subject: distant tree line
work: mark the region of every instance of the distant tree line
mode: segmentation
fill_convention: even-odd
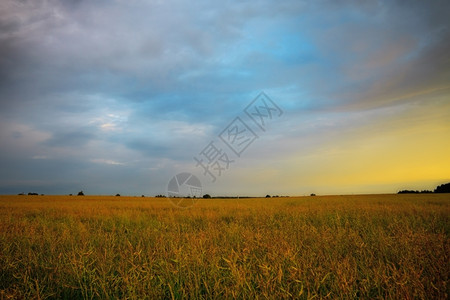
[[[39,195],[39,193],[32,192],[28,192],[30,193],[27,193],[27,195]],[[23,192],[21,193],[17,194],[19,195],[25,195],[25,193]],[[42,196],[45,194],[41,194]]]
[[[420,191],[416,190],[402,190],[397,193],[399,194],[410,194],[427,193],[433,193],[432,191],[428,190],[424,190]]]
[[[446,183],[438,186],[434,189],[434,193],[450,193],[450,183]],[[399,194],[409,194],[426,193],[433,193],[433,191],[427,190],[417,191],[419,190],[402,190],[397,193]]]
[[[450,193],[450,183],[445,183],[447,184],[444,184],[437,186],[435,190],[433,191],[436,193]]]

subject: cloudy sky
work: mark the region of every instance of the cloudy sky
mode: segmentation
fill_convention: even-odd
[[[84,190],[86,194],[105,194],[154,195],[166,192],[168,182],[178,172],[194,173],[201,181],[205,192],[215,195],[301,195],[310,194],[390,193],[403,189],[431,189],[450,180],[450,32],[449,1],[255,1],[71,0],[1,0],[0,6],[0,194],[35,192],[50,194],[69,194]],[[219,136],[237,117],[258,137],[238,157]],[[264,131],[245,114],[245,109],[263,91],[281,111],[266,110]],[[221,173],[211,164],[207,170],[215,172],[216,182],[193,158],[201,158],[211,141],[220,152],[222,167],[225,153],[231,162]]]

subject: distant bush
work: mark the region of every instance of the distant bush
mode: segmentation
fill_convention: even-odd
[[[447,184],[444,184],[437,186],[435,190],[433,191],[436,193],[450,193],[450,183],[445,183]]]
[[[267,198],[271,198],[271,196],[269,195],[264,196]]]
[[[118,192],[115,196],[120,197],[121,196]]]
[[[310,196],[316,196],[316,194],[315,193],[311,193]]]
[[[84,196],[84,195],[83,191],[80,191],[80,193],[79,191],[77,195],[80,196]]]
[[[208,194],[206,194],[202,196],[204,197],[202,198],[206,199],[210,199],[212,197]]]
[[[28,195],[40,195],[38,193],[30,192],[29,191]]]
[[[164,198],[167,196],[163,195],[157,195],[154,197],[159,198]]]

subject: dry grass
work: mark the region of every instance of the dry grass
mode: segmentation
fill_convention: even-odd
[[[38,299],[53,298],[125,298],[129,299],[180,298],[352,298],[448,298],[449,256],[450,250],[449,229],[450,195],[421,194],[413,195],[338,196],[259,199],[201,200],[192,208],[183,210],[173,207],[167,199],[149,198],[85,196],[0,196],[0,298],[34,298]]]

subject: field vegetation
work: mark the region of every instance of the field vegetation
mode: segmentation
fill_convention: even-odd
[[[125,298],[129,299],[234,298],[254,299],[259,298],[281,299],[286,298],[347,298],[448,299],[448,290],[450,242],[450,194],[401,194],[396,195],[331,196],[243,199],[200,199],[190,209],[177,209],[165,198],[85,196],[0,196],[0,299],[46,299],[50,298],[67,299]]]

